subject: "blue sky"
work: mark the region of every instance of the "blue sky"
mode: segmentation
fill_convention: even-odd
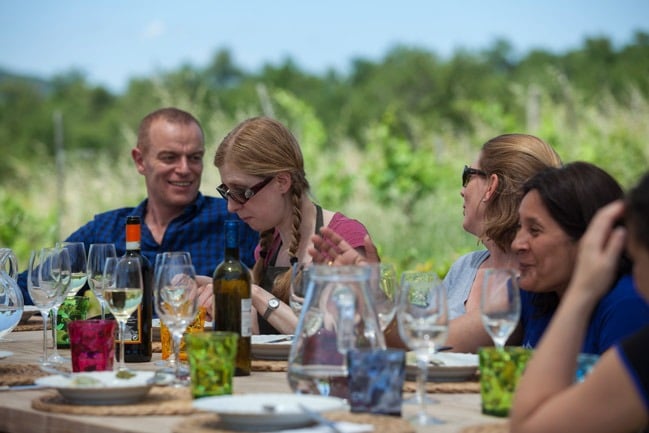
[[[377,61],[394,45],[401,44],[428,49],[442,56],[449,56],[458,48],[477,50],[488,47],[498,37],[507,39],[519,54],[533,48],[541,48],[558,53],[581,46],[586,36],[606,36],[618,45],[629,42],[635,30],[649,31],[649,0],[643,0],[491,0],[458,0],[454,1],[416,0],[383,1],[341,0],[314,1],[302,0],[189,0],[185,1],[149,0],[0,0],[0,68],[45,78],[74,69],[82,71],[91,83],[104,85],[115,91],[123,90],[129,78],[148,76],[186,64],[204,68],[218,49],[227,47],[233,55],[235,63],[251,72],[266,63],[276,64],[290,56],[303,70],[319,73],[331,67],[344,72],[354,57]]]

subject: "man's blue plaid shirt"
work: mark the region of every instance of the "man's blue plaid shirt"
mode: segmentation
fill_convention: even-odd
[[[217,265],[223,260],[224,248],[224,222],[228,219],[238,219],[237,215],[227,212],[227,202],[221,198],[204,196],[200,192],[194,203],[186,207],[182,215],[173,220],[166,229],[161,244],[157,244],[145,222],[144,215],[146,210],[147,198],[135,208],[131,207],[121,208],[98,214],[90,221],[70,235],[65,241],[84,242],[87,251],[91,243],[115,243],[118,257],[125,253],[125,227],[126,217],[130,215],[140,216],[142,221],[142,231],[141,250],[153,266],[157,253],[171,251],[189,251],[198,275],[211,276]],[[254,264],[254,251],[259,239],[258,233],[252,230],[246,223],[240,222],[240,256],[243,262],[251,268]],[[19,277],[18,281],[27,304],[32,303],[26,288],[26,275],[24,271]]]

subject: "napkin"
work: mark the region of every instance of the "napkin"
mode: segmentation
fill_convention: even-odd
[[[342,433],[361,433],[374,431],[374,426],[371,424],[361,424],[341,421],[335,423],[337,429]],[[330,427],[323,425],[316,425],[307,427],[287,430],[275,431],[272,433],[335,433]]]

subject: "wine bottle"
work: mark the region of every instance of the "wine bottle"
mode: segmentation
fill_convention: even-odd
[[[126,326],[125,341],[125,362],[147,362],[152,360],[152,329],[153,297],[152,284],[153,270],[149,261],[141,252],[141,220],[139,216],[128,216],[126,220],[126,252],[124,257],[133,257],[139,259],[141,266],[143,286],[142,300],[136,311],[129,318]],[[119,344],[116,340],[116,353],[119,353]]]
[[[239,334],[237,355],[236,359],[235,376],[245,376],[250,375],[251,365],[251,313],[252,309],[251,294],[251,276],[249,270],[239,257],[239,222],[235,220],[227,220],[225,224],[225,243],[224,260],[216,268],[213,275],[213,297],[214,301],[213,320],[213,330],[218,331],[230,331]]]

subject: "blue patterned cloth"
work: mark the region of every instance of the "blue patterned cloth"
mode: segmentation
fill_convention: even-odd
[[[228,219],[238,219],[237,215],[227,212],[227,202],[221,198],[205,196],[199,193],[194,203],[187,206],[183,213],[170,223],[160,245],[155,241],[149,229],[144,222],[144,217],[148,199],[143,200],[137,207],[126,207],[98,214],[90,221],[70,235],[65,241],[84,242],[87,251],[91,243],[115,243],[117,256],[125,254],[125,227],[126,217],[132,215],[140,216],[142,221],[142,231],[141,250],[153,266],[156,253],[170,251],[189,251],[198,275],[211,276],[216,266],[223,260],[224,248],[224,222]],[[240,256],[243,262],[251,268],[254,264],[254,251],[259,239],[258,233],[243,222],[240,226]],[[32,304],[26,285],[26,272],[22,272],[18,279],[26,304]]]

